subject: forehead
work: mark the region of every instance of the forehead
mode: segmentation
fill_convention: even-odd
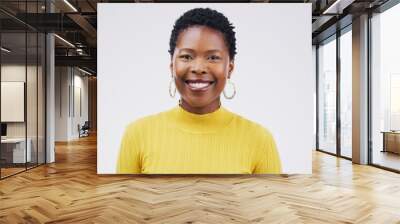
[[[219,31],[209,27],[205,26],[191,26],[180,32],[177,40],[176,47],[179,48],[188,48],[196,50],[197,49],[205,49],[203,50],[212,49],[226,51],[228,50],[225,41],[223,34]]]

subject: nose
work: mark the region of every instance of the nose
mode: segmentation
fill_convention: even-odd
[[[193,60],[192,65],[190,69],[191,69],[191,73],[199,75],[200,74],[206,74],[207,72],[207,68],[206,64],[203,60],[199,59],[195,59],[197,60]]]

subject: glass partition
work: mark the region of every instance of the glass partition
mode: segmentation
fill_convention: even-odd
[[[1,179],[37,166],[45,162],[45,63],[46,56],[45,47],[46,42],[45,35],[27,23],[33,22],[24,23],[14,17],[24,16],[24,13],[44,13],[44,1],[1,1],[0,7],[15,11],[10,14],[0,13],[0,45],[1,49],[0,60],[0,91],[1,95],[0,102],[1,139],[0,150],[0,177]],[[38,18],[33,15],[32,19]]]
[[[26,162],[30,162],[31,152],[26,150],[26,100],[26,77],[27,71],[26,60],[27,56],[26,39],[26,32],[21,32],[17,33],[1,33],[1,45],[2,49],[1,56],[1,107],[0,105],[1,117],[2,133],[0,149],[1,153],[2,168],[1,172],[2,178],[26,170]]]
[[[38,51],[37,46],[38,36],[36,32],[28,32],[27,35],[27,97],[26,101],[27,105],[26,109],[27,111],[27,150],[30,151],[30,159],[27,164],[27,168],[33,167],[37,165],[37,159],[38,155],[37,150],[38,149],[37,139],[38,125],[37,127],[38,118],[37,120],[38,114],[38,101],[37,103],[38,93],[37,83],[38,77],[38,65],[37,67],[38,59]]]

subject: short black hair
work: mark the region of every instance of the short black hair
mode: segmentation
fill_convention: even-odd
[[[172,58],[175,49],[177,40],[180,33],[184,30],[192,26],[206,26],[221,32],[223,34],[227,48],[228,48],[230,58],[233,60],[236,54],[236,41],[234,27],[229,21],[226,16],[219,12],[215,10],[208,8],[195,8],[186,12],[176,20],[173,29],[171,33],[169,45],[170,45],[169,52]]]

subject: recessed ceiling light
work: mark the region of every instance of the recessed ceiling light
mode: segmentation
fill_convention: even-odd
[[[56,34],[53,35],[68,45],[74,48],[75,48],[75,45],[74,45],[70,42],[60,36]]]
[[[322,14],[342,14],[344,9],[354,2],[356,0],[337,0],[327,8]]]
[[[10,53],[12,51],[4,47],[1,47],[1,51],[3,51],[7,53]]]
[[[93,75],[89,72],[78,67],[78,71],[79,70],[84,73],[90,75],[91,76]]]
[[[64,1],[73,11],[78,12],[78,10],[69,2],[67,1],[69,0],[64,0]]]

